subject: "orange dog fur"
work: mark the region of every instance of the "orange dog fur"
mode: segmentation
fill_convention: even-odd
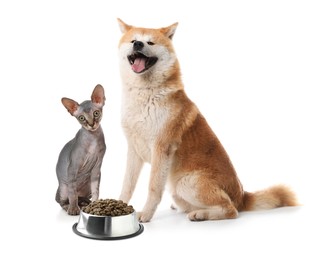
[[[294,194],[288,187],[281,185],[274,186],[264,190],[252,193],[244,191],[233,166],[224,148],[197,107],[186,95],[182,81],[179,63],[172,44],[172,39],[178,23],[159,29],[140,28],[129,25],[118,19],[119,25],[123,34],[119,43],[120,67],[123,88],[122,117],[122,125],[128,143],[127,166],[122,189],[120,199],[128,203],[132,196],[144,162],[151,163],[151,168],[148,197],[145,206],[138,214],[140,222],[146,222],[151,220],[161,200],[166,184],[168,184],[176,208],[186,212],[191,221],[228,219],[237,217],[239,211],[245,211],[298,205]]]

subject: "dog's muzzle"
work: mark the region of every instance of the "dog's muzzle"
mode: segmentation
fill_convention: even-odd
[[[144,43],[140,41],[135,41],[133,44],[133,53],[127,57],[131,66],[132,70],[136,73],[143,73],[154,65],[155,65],[158,59],[157,57],[153,56],[154,57],[149,57],[144,54],[143,54],[142,50],[144,47]]]

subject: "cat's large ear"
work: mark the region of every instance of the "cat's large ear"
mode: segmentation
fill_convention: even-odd
[[[62,98],[61,101],[62,103],[71,115],[73,116],[76,111],[78,110],[79,104],[75,101],[71,99],[67,98]]]
[[[91,97],[91,101],[95,104],[100,107],[103,107],[105,103],[106,97],[105,99],[104,89],[99,83],[94,89]]]

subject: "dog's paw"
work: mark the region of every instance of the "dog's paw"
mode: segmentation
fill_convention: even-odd
[[[152,216],[153,215],[148,213],[148,214],[145,212],[137,212],[137,217],[139,221],[140,222],[144,223],[145,222],[149,222],[151,220]]]
[[[187,215],[190,221],[203,221],[208,219],[208,214],[206,215],[204,211],[198,210],[194,211],[191,212],[187,214],[189,215]]]

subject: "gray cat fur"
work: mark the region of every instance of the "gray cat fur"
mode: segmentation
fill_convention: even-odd
[[[60,152],[56,167],[56,171],[59,184],[55,198],[62,208],[70,215],[79,215],[81,207],[90,203],[90,199],[93,201],[98,199],[99,195],[99,187],[101,176],[101,166],[106,149],[105,138],[100,123],[102,115],[102,109],[105,103],[104,89],[101,85],[97,85],[94,89],[90,100],[85,101],[80,104],[73,100],[66,98],[62,98],[63,104],[71,115],[76,117],[82,126],[74,138],[67,143]],[[97,114],[96,110],[101,112],[99,118],[95,118],[93,114]],[[85,118],[84,122],[79,117],[83,115]]]

